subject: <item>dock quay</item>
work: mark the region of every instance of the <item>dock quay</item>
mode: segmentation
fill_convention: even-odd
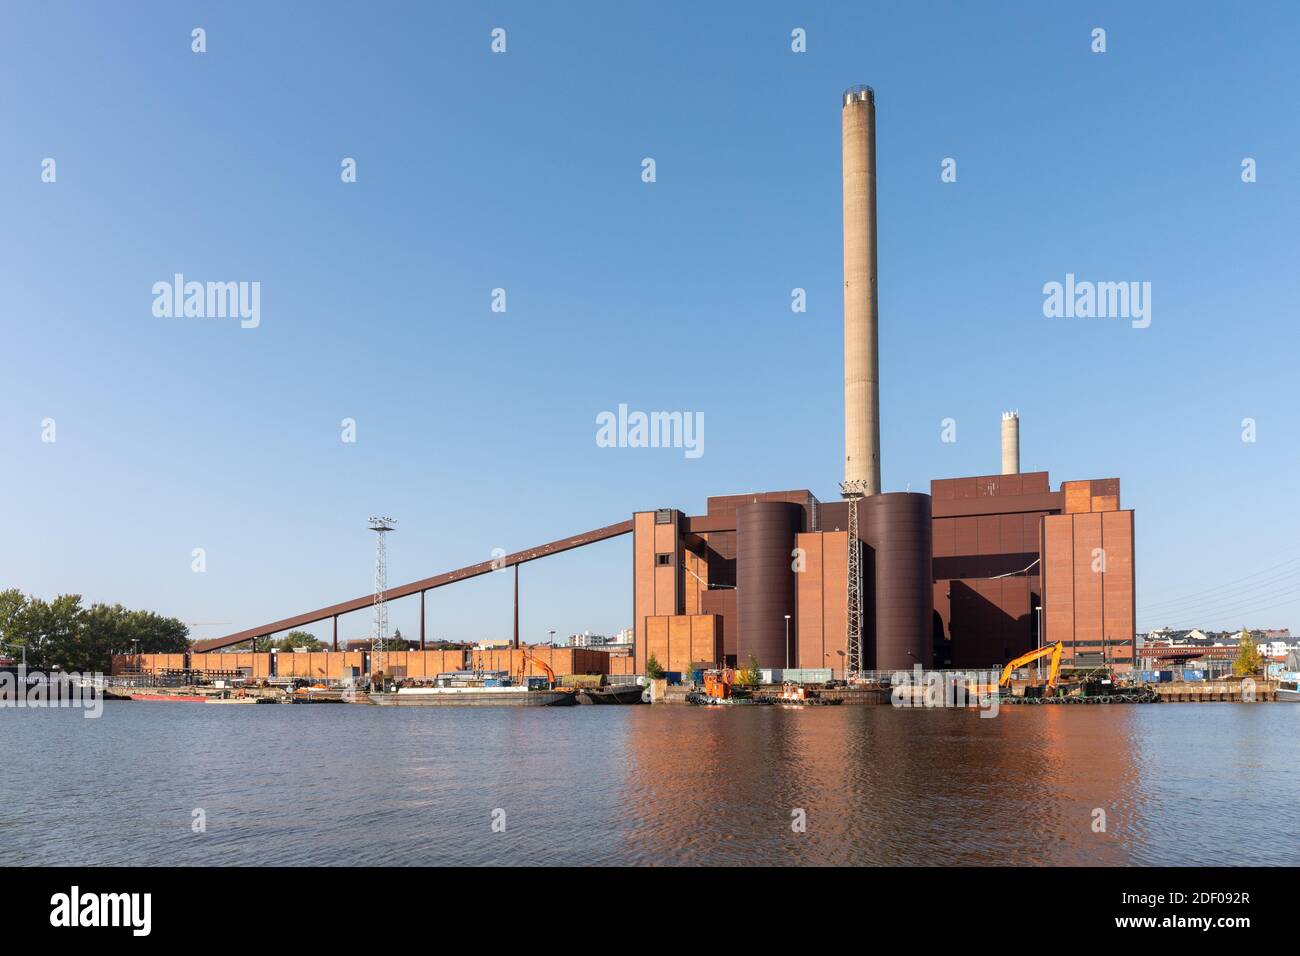
[[[1179,682],[1118,687],[1109,692],[1071,693],[1048,696],[1024,693],[1025,687],[1016,686],[997,695],[999,704],[1021,706],[1048,706],[1112,704],[1190,703],[1231,702],[1245,703],[1278,701],[1277,682],[1265,680],[1233,681]],[[953,696],[949,687],[944,706],[979,706],[987,703],[992,688],[985,688],[978,692],[970,691],[959,697]],[[898,687],[897,692],[904,706],[919,707],[926,705],[928,688],[923,686]],[[889,702],[889,692],[885,691],[883,702]]]
[[[815,695],[823,702],[832,703],[836,702],[847,705],[886,705],[890,703],[890,689],[875,687],[868,688],[815,687]],[[654,691],[653,704],[688,704],[687,697],[698,690],[693,684],[665,685]],[[755,702],[768,703],[778,703],[783,687],[779,684],[760,684],[748,689],[749,694]]]
[[[1277,702],[1278,681],[1256,680],[1251,682],[1241,681],[1186,682],[1163,683],[1150,686],[1163,702],[1189,703],[1210,702]]]
[[[202,684],[162,686],[115,684],[104,686],[103,693],[106,700],[180,702],[227,704],[276,704],[369,703],[368,696],[364,691],[352,691],[342,686],[298,688],[296,692],[274,686],[250,686],[235,688],[219,688]]]

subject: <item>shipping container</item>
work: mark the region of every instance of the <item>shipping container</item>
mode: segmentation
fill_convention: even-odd
[[[822,684],[831,681],[833,677],[831,668],[805,668],[803,669],[789,669],[782,671],[780,680],[803,684]]]

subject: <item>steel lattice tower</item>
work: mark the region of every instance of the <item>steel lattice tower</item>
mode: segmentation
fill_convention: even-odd
[[[862,671],[862,586],[861,547],[859,536],[859,503],[864,494],[865,481],[846,481],[841,484],[842,495],[848,502],[848,571],[847,594],[847,647],[846,678],[859,676]]]
[[[374,612],[371,641],[370,673],[382,672],[382,656],[387,644],[388,618],[386,602],[386,534],[394,529],[395,519],[385,516],[372,516],[369,520],[369,528],[376,533]]]

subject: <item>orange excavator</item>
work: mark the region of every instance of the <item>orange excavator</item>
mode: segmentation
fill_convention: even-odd
[[[525,676],[527,663],[532,662],[541,667],[546,674],[552,689],[563,690],[568,688],[559,688],[555,672],[547,663],[525,651],[520,650],[521,657],[516,679],[519,683],[523,683]]]

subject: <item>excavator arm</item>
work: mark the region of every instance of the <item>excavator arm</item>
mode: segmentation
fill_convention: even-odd
[[[1058,678],[1063,650],[1063,641],[1042,647],[1022,655],[1009,662],[1003,669],[999,682],[999,687],[1004,686],[1010,681],[1012,675],[1016,669],[1050,655],[1051,658],[1046,686],[1050,688],[1055,686]]]
[[[545,672],[552,687],[557,685],[556,675],[551,667],[545,662],[527,652],[521,651],[521,661],[518,675],[518,679],[522,681],[526,670],[526,664],[530,662],[534,663],[541,667]]]

